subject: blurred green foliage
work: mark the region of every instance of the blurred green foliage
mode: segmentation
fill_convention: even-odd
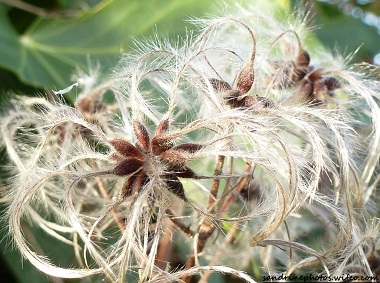
[[[152,36],[155,29],[166,36],[172,36],[183,33],[191,24],[183,22],[190,17],[203,15],[204,7],[210,7],[211,1],[190,0],[186,1],[167,0],[163,6],[160,1],[140,0],[126,0],[103,1],[92,7],[80,11],[75,4],[80,1],[56,1],[55,7],[44,7],[48,13],[46,17],[31,15],[20,17],[20,13],[15,12],[16,7],[0,4],[0,72],[7,76],[7,80],[1,81],[1,91],[18,90],[25,90],[23,85],[28,87],[61,89],[67,87],[71,82],[70,78],[77,68],[84,70],[88,69],[91,63],[99,63],[105,73],[110,73],[110,68],[116,64],[121,52],[129,52],[133,46],[133,39]],[[90,7],[93,2],[89,0],[89,4],[84,6],[84,0],[81,6]],[[16,74],[13,80],[7,73]],[[65,13],[58,13],[59,9],[64,9]],[[36,5],[41,5],[40,1],[34,1]],[[20,18],[25,20],[18,22]],[[14,80],[18,80],[15,84]]]
[[[100,64],[104,74],[109,74],[119,59],[121,53],[130,51],[135,47],[133,40],[150,38],[157,30],[158,36],[172,37],[185,34],[186,30],[194,28],[187,20],[191,17],[201,16],[211,12],[214,2],[210,0],[190,0],[184,1],[166,0],[164,4],[160,1],[142,0],[95,0],[62,0],[48,1],[34,0],[26,1],[33,6],[24,5],[26,2],[12,1],[0,1],[0,93],[1,101],[7,101],[15,93],[34,95],[48,89],[62,89],[71,84],[71,76],[78,68],[85,71],[92,65]],[[50,282],[77,282],[80,280],[64,280],[46,276],[22,259],[19,253],[10,246],[10,241],[6,234],[8,227],[2,222],[0,249],[2,253],[0,272],[3,282],[37,283]],[[65,245],[57,246],[56,241],[51,245],[46,234],[39,230],[33,230],[34,246],[48,252],[49,255],[66,267],[73,258],[73,250]],[[2,152],[2,162],[4,163],[4,152]]]
[[[30,0],[26,1],[14,0],[0,0],[0,101],[7,101],[15,93],[34,95],[46,89],[62,89],[71,84],[71,77],[77,68],[87,70],[92,65],[99,63],[104,74],[109,74],[123,52],[131,51],[134,47],[133,39],[144,39],[154,36],[154,31],[168,37],[185,35],[186,30],[194,28],[191,24],[185,21],[191,17],[210,15],[218,2],[213,0],[104,0]],[[354,51],[363,43],[356,59],[370,61],[373,56],[380,52],[380,37],[377,29],[364,24],[361,20],[346,14],[336,6],[324,2],[304,1],[313,3],[312,11],[315,15],[313,24],[322,27],[316,30],[317,37],[329,48],[339,47],[341,52],[347,54]],[[35,283],[52,282],[78,282],[74,281],[49,278],[38,271],[27,262],[22,260],[20,255],[9,244],[9,239],[5,236],[7,231],[6,223],[2,221],[0,248],[2,252],[0,274],[3,282]],[[380,15],[380,1],[359,5],[364,10]],[[62,244],[62,254],[52,254],[61,258],[67,263],[73,256],[72,252]],[[43,232],[39,231],[35,236],[36,241],[43,243],[49,248],[49,243]],[[282,7],[289,7],[300,1],[276,0]],[[224,278],[216,274],[209,282],[223,282]],[[4,153],[1,153],[1,159],[4,164]],[[53,250],[58,251],[56,245]]]
[[[380,1],[365,1],[345,1],[349,4],[341,5],[332,5],[327,2],[314,2],[313,12],[315,16],[312,23],[317,27],[315,33],[321,42],[327,47],[332,50],[337,48],[340,53],[347,55],[354,52],[359,48],[357,53],[354,58],[354,62],[366,62],[373,63],[373,59],[375,55],[380,53],[380,26],[376,27],[363,23],[366,11],[378,17],[378,26],[380,23]],[[368,3],[366,4],[359,4],[361,3]]]

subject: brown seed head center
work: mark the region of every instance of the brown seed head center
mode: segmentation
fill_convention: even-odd
[[[148,153],[148,154],[145,155],[145,161],[143,167],[144,172],[150,177],[150,178],[155,179],[159,178],[160,175],[162,175],[165,169],[162,163],[158,158],[157,156]]]

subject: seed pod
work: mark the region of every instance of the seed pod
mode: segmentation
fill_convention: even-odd
[[[174,170],[177,177],[184,178],[194,178],[196,179],[198,177],[196,173],[191,169],[189,167],[185,167],[178,170]]]
[[[115,139],[110,142],[113,147],[114,147],[116,151],[125,157],[134,157],[138,159],[142,159],[144,158],[141,152],[134,146],[130,143],[124,140],[119,139]]]
[[[202,149],[204,146],[199,144],[189,143],[185,143],[174,147],[173,150],[177,150],[184,151],[190,153],[194,153]]]
[[[209,79],[209,80],[215,91],[220,92],[224,92],[230,90],[232,90],[232,87],[227,82],[217,79],[213,78]]]
[[[322,69],[318,68],[319,69],[313,69],[308,75],[309,80],[313,82],[315,82],[322,79]]]
[[[135,182],[134,187],[136,190],[140,190],[148,183],[149,179],[149,177],[142,171],[140,172],[139,172],[136,178]]]
[[[248,96],[244,97],[244,106],[241,107],[248,108],[254,108],[253,110],[260,108],[274,108],[275,106],[275,105],[274,101],[268,98],[259,96]]]
[[[112,153],[110,157],[111,159],[116,161],[119,162],[123,161],[123,160],[126,158],[116,153]]]
[[[169,128],[169,120],[167,119],[163,120],[162,120],[157,127],[155,135],[159,135],[163,134],[167,132]]]
[[[336,79],[332,77],[326,77],[322,80],[323,82],[326,86],[328,91],[332,91],[336,89],[341,87],[341,86],[340,82]]]
[[[56,129],[57,135],[57,143],[58,145],[62,145],[64,141],[66,134],[66,125],[64,124],[59,125]]]
[[[91,113],[94,107],[93,106],[93,99],[89,97],[85,97],[81,99],[76,103],[76,109],[82,113]]]
[[[123,160],[118,163],[117,164],[113,170],[112,173],[119,176],[123,176],[128,175],[134,172],[140,168],[143,164],[143,162],[135,158],[128,158]]]
[[[237,86],[236,88],[241,91],[242,94],[246,94],[251,88],[253,84],[254,80],[254,74],[253,67],[251,63],[249,63],[242,69],[238,76],[237,81]]]
[[[291,76],[291,78],[292,82],[296,83],[302,81],[300,80],[304,79],[307,74],[307,68],[303,68],[296,67],[293,72]]]
[[[171,166],[177,168],[181,168],[185,166],[187,162],[187,161],[183,153],[180,152],[175,150],[168,150],[159,155],[159,159],[164,162],[168,163]]]
[[[135,174],[131,176],[130,177],[123,186],[121,193],[121,197],[124,199],[132,195],[133,190],[137,175]]]
[[[256,200],[260,199],[260,189],[261,189],[256,179],[251,179],[242,189],[239,193],[240,196],[245,200],[249,201]]]
[[[240,101],[239,103],[239,98],[242,94],[240,90],[232,90],[228,92],[228,94],[223,98],[227,101],[226,102],[230,107],[235,108],[239,107]]]
[[[134,132],[138,140],[143,148],[146,152],[150,152],[150,140],[149,135],[147,130],[140,122],[136,121],[134,121],[133,124]]]
[[[178,178],[173,174],[166,174],[168,175],[164,176],[165,182],[169,191],[178,197],[186,202],[188,202],[188,200],[185,194],[185,192],[182,184]]]
[[[372,250],[368,256],[367,254],[367,259],[372,272],[373,272],[374,275],[379,276],[380,274],[380,258],[375,255],[373,251]]]
[[[151,143],[152,147],[152,150],[153,154],[157,156],[164,152],[168,150],[173,146],[173,140],[163,136],[154,136]]]
[[[310,56],[308,52],[306,50],[302,49],[301,49],[297,56],[295,63],[297,67],[302,67],[306,68],[310,63]]]
[[[258,101],[257,101],[256,97],[248,95],[249,96],[244,97],[241,105],[242,108],[250,108],[256,106]]]
[[[313,83],[309,82],[304,82],[306,83],[303,83],[299,91],[299,93],[302,98],[302,100],[306,99],[308,101],[312,98],[313,94]]]
[[[274,101],[268,98],[259,96],[256,96],[256,98],[264,108],[274,108],[276,105]]]
[[[318,80],[318,81],[314,83],[313,96],[315,101],[321,103],[326,102],[328,98],[329,95],[328,94],[326,85],[320,80]]]

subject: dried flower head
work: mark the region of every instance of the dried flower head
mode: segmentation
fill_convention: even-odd
[[[185,153],[190,154],[200,150],[203,146],[190,143],[174,146],[174,142],[169,137],[165,137],[169,128],[169,124],[168,120],[164,120],[157,126],[156,134],[151,141],[146,128],[136,120],[133,124],[134,131],[139,143],[134,146],[130,143],[126,141],[117,139],[110,141],[112,145],[119,154],[114,158],[119,161],[116,166],[110,172],[116,175],[121,176],[130,175],[122,190],[122,197],[124,198],[133,195],[131,193],[140,191],[148,181],[156,181],[161,179],[164,183],[163,187],[165,187],[174,194],[185,201],[187,200],[183,186],[178,177],[185,178],[196,178],[197,176],[193,170],[186,166],[187,160]]]
[[[201,28],[198,36],[189,35],[180,45],[157,39],[141,44],[136,54],[126,54],[115,71],[115,76],[100,83],[96,76],[82,78],[82,92],[74,107],[40,98],[16,100],[13,109],[2,117],[1,139],[12,165],[12,176],[3,189],[2,202],[6,203],[10,234],[20,253],[40,270],[50,275],[66,278],[103,277],[112,282],[190,282],[198,279],[205,283],[213,272],[236,276],[247,282],[254,282],[264,275],[315,273],[334,277],[350,272],[365,275],[378,275],[377,224],[376,188],[379,181],[380,133],[379,82],[372,77],[375,66],[348,66],[347,60],[324,49],[317,50],[307,42],[309,32],[304,14],[298,12],[284,19],[254,6],[235,6],[221,16],[193,21]],[[56,241],[71,246],[77,262],[61,267],[32,244],[33,225],[40,228]],[[113,93],[115,101],[108,104],[102,99],[106,90]],[[260,271],[254,278],[251,266]]]

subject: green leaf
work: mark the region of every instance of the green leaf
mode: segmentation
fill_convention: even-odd
[[[84,70],[88,69],[88,62],[99,62],[108,74],[109,68],[117,62],[121,51],[129,51],[133,45],[133,38],[152,35],[154,26],[157,25],[157,30],[165,31],[167,35],[183,34],[189,25],[184,22],[187,16],[200,16],[205,13],[210,6],[211,0],[200,1],[196,0],[179,1],[175,0],[166,0],[164,6],[161,1],[141,0],[114,0],[105,2],[75,19],[37,19],[20,37],[7,19],[5,6],[0,5],[0,66],[15,72],[23,82],[38,87],[48,87],[63,88],[70,84],[70,78],[77,66]]]
[[[72,8],[81,9],[82,11],[86,10],[90,8],[93,8],[100,4],[103,0],[84,0],[86,1],[80,0],[82,1],[74,0],[58,0],[60,7],[72,9]]]
[[[18,35],[16,31],[12,26],[7,19],[6,14],[6,10],[4,6],[0,5],[0,51],[1,49],[0,56],[0,64],[4,66],[11,66],[15,64],[15,62],[19,62],[19,55],[21,52],[21,47],[18,42]]]

